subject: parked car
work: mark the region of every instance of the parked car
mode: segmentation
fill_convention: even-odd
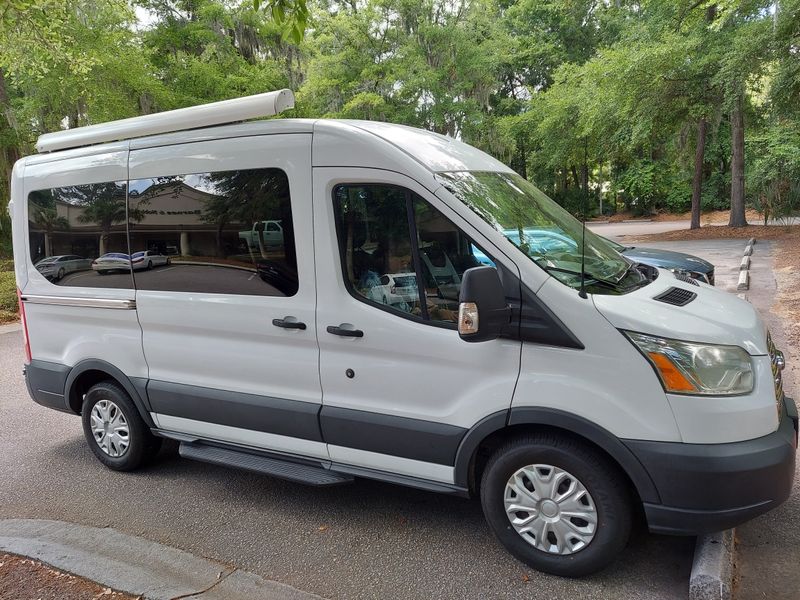
[[[611,563],[624,547],[640,515],[652,532],[691,535],[731,528],[781,505],[792,491],[798,430],[797,409],[781,388],[784,360],[754,306],[735,296],[662,268],[640,269],[513,170],[485,153],[450,137],[390,123],[342,120],[243,120],[276,114],[293,103],[291,92],[285,91],[44,134],[36,145],[43,154],[24,157],[12,169],[10,210],[29,394],[40,404],[80,416],[89,450],[108,468],[127,472],[155,459],[162,437],[178,440],[181,457],[248,470],[313,486],[340,485],[361,476],[479,500],[491,530],[510,553],[531,567],[562,576],[584,576]],[[257,222],[278,221],[289,231],[278,267],[198,269],[193,276],[150,277],[139,270],[99,286],[95,277],[75,278],[81,289],[57,287],[32,265],[30,251],[41,235],[27,230],[31,211],[39,197],[70,197],[60,187],[83,186],[93,195],[114,194],[138,210],[137,197],[120,193],[121,186],[141,190],[166,177],[182,182],[173,193],[152,196],[145,221],[120,225],[113,234],[118,241],[181,231],[182,241],[206,252],[212,265],[230,233],[199,217],[198,198],[212,202],[218,214],[249,214]],[[384,305],[361,285],[374,273],[389,276],[409,301]],[[523,234],[541,228],[565,237],[559,249],[534,247]],[[412,297],[405,273],[440,287],[439,293]],[[127,269],[127,253],[98,258],[93,269],[107,263]],[[102,235],[104,225],[84,223],[73,236]],[[474,266],[477,247],[493,265]],[[298,285],[262,285],[261,279]],[[138,486],[135,476],[119,484]]]
[[[54,281],[60,281],[67,273],[91,269],[92,260],[75,255],[60,255],[45,258],[39,261],[35,264],[35,268],[45,277]]]
[[[91,262],[91,268],[100,275],[104,275],[113,272],[130,270],[130,255],[124,253],[113,252],[106,253]]]
[[[366,296],[375,301],[387,305],[393,305],[413,302],[419,299],[419,293],[417,285],[416,274],[412,273],[397,273],[385,274],[380,277],[376,285],[369,287],[366,292]]]
[[[625,246],[609,239],[603,238],[606,242],[618,252],[633,262],[669,270],[677,274],[681,274],[714,286],[715,281],[713,264],[703,259],[693,255],[666,250],[634,246]],[[574,241],[566,236],[553,231],[541,230],[528,230],[526,240],[533,248],[536,253],[545,254],[562,251],[571,252],[578,248],[580,240]],[[474,248],[474,257],[483,264],[492,265],[492,261],[479,249]],[[513,240],[519,241],[519,232],[507,231],[503,233]]]
[[[609,240],[609,241],[621,254],[635,262],[666,269],[678,274],[683,274],[696,280],[715,285],[715,268],[713,264],[703,259],[693,255],[672,251],[652,248],[633,246],[625,246]]]
[[[170,260],[168,256],[162,255],[157,251],[149,250],[136,252],[131,255],[133,270],[151,269],[158,266],[163,266],[169,264]]]

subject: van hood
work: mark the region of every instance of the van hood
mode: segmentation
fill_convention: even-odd
[[[752,355],[764,355],[768,353],[766,339],[766,328],[760,316],[750,303],[731,294],[703,283],[696,286],[678,279],[670,271],[659,269],[659,274],[655,281],[640,289],[622,296],[602,295],[592,295],[595,307],[615,328],[686,341],[740,346]],[[673,287],[695,292],[696,297],[685,306],[676,306],[654,299]]]

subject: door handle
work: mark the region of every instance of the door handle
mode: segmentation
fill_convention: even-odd
[[[357,329],[348,329],[341,326],[336,326],[330,325],[326,327],[328,333],[340,336],[347,337],[353,337],[360,338],[364,336],[364,331]]]
[[[306,330],[306,324],[302,322],[298,321],[293,317],[288,316],[283,319],[273,319],[271,323],[275,326],[288,329]]]

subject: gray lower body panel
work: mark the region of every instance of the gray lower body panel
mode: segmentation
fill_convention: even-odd
[[[65,384],[71,368],[61,364],[33,359],[30,364],[25,366],[24,371],[28,391],[32,399],[43,406],[66,412],[72,412],[67,405],[64,395]]]

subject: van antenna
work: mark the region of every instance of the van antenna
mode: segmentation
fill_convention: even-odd
[[[585,287],[585,245],[586,223],[586,213],[588,201],[588,181],[585,180],[587,184],[584,189],[582,208],[582,229],[581,252],[581,263],[580,284],[579,297],[584,299],[588,298]],[[586,164],[586,147],[584,144],[584,169]]]

